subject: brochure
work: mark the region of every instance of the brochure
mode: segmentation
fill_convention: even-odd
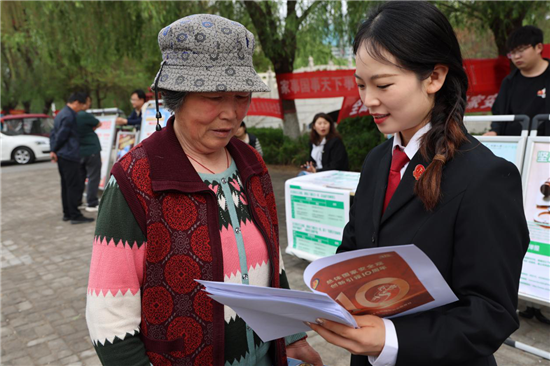
[[[414,244],[398,246],[364,249],[334,255],[316,260],[307,267],[304,273],[304,281],[313,292],[271,288],[220,282],[196,280],[205,286],[205,290],[211,298],[232,308],[258,335],[265,342],[311,329],[302,322],[314,322],[319,318],[331,320],[357,328],[353,315],[369,314],[390,318],[427,310],[457,301],[456,297],[431,260]]]

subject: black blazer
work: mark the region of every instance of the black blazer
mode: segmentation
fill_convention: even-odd
[[[392,319],[396,329],[398,340],[397,365],[479,366],[496,365],[493,354],[508,336],[518,328],[519,322],[516,313],[519,281],[523,258],[528,246],[529,238],[523,207],[520,174],[514,165],[498,157],[468,134],[468,141],[462,145],[455,157],[445,165],[442,181],[442,199],[432,212],[426,211],[421,201],[413,192],[414,182],[413,171],[418,164],[429,166],[419,152],[414,156],[385,212],[381,215],[391,158],[392,139],[385,142],[371,151],[365,159],[350,216],[350,220],[344,230],[343,241],[337,252],[380,246],[415,244],[433,261],[460,301],[433,310]],[[352,356],[351,365],[369,365],[367,356]]]
[[[349,165],[347,152],[345,146],[340,138],[335,137],[331,139],[326,142],[323,150],[321,159],[322,163],[322,169],[317,169],[317,172],[332,170],[349,171]],[[316,166],[316,162],[311,155],[312,147],[310,143],[310,161],[312,161],[314,166]]]

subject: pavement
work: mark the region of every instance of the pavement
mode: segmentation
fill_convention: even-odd
[[[0,247],[2,252],[1,263],[1,354],[0,365],[100,365],[90,340],[85,320],[86,292],[94,229],[94,224],[72,225],[62,220],[59,179],[57,167],[49,161],[23,166],[1,164],[1,230]],[[550,352],[550,326],[542,324],[535,320],[521,319],[520,329],[511,336],[516,341]],[[284,203],[284,181],[296,176],[297,170],[292,167],[270,166],[281,225],[280,229],[281,247],[286,249],[287,243]],[[503,344],[495,354],[499,366],[550,365],[549,361]],[[349,354],[343,350],[328,344],[318,336],[310,332],[308,340],[321,355],[325,364],[329,366],[349,366]],[[309,262],[283,254],[286,268],[292,288],[303,290],[307,288],[302,279],[303,271]],[[550,310],[546,307],[542,312],[550,318]],[[85,213],[86,216],[94,217],[97,213]],[[525,307],[524,303],[520,301],[520,308]]]

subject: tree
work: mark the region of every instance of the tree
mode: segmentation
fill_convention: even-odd
[[[545,1],[472,1],[438,1],[437,5],[449,18],[454,25],[462,27],[468,26],[475,31],[480,28],[489,28],[493,34],[499,56],[506,56],[507,52],[506,41],[510,33],[524,25],[524,21],[528,19],[532,21],[538,19],[539,14],[547,15],[550,10],[550,3]]]
[[[248,17],[241,22],[245,25],[252,23],[262,50],[266,57],[271,61],[276,75],[293,72],[297,53],[298,41],[301,32],[306,32],[316,28],[318,42],[326,41],[326,30],[330,28],[331,22],[330,15],[341,15],[341,2],[315,1],[309,3],[305,1],[300,2],[294,1],[278,2],[240,1],[233,4],[231,8],[222,5],[219,9],[222,14],[240,20],[245,17],[240,6],[244,6]],[[284,135],[296,140],[300,134],[299,122],[297,117],[295,100],[281,100],[284,117],[283,128]],[[324,28],[307,26],[324,16]],[[285,16],[280,16],[283,11]]]
[[[20,102],[24,107],[26,112],[30,112],[30,106],[33,100],[39,97],[40,90],[39,86],[44,76],[44,72],[51,74],[48,69],[41,67],[40,58],[40,54],[35,45],[36,32],[29,21],[32,11],[24,4],[16,2],[2,2],[2,45],[1,49],[2,67],[2,108],[6,110],[15,109]]]

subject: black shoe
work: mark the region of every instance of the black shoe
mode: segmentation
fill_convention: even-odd
[[[89,223],[94,221],[94,218],[90,218],[82,216],[79,217],[79,218],[71,220],[71,224],[76,224]]]
[[[71,219],[67,216],[63,216],[62,221],[64,221],[65,222],[70,220]]]
[[[535,310],[534,315],[536,319],[540,322],[544,324],[549,324],[550,326],[550,319],[543,315],[540,309],[533,309]]]
[[[520,311],[519,314],[522,317],[528,319],[532,319],[535,314],[535,310],[537,310],[533,307],[528,306],[525,311]]]

